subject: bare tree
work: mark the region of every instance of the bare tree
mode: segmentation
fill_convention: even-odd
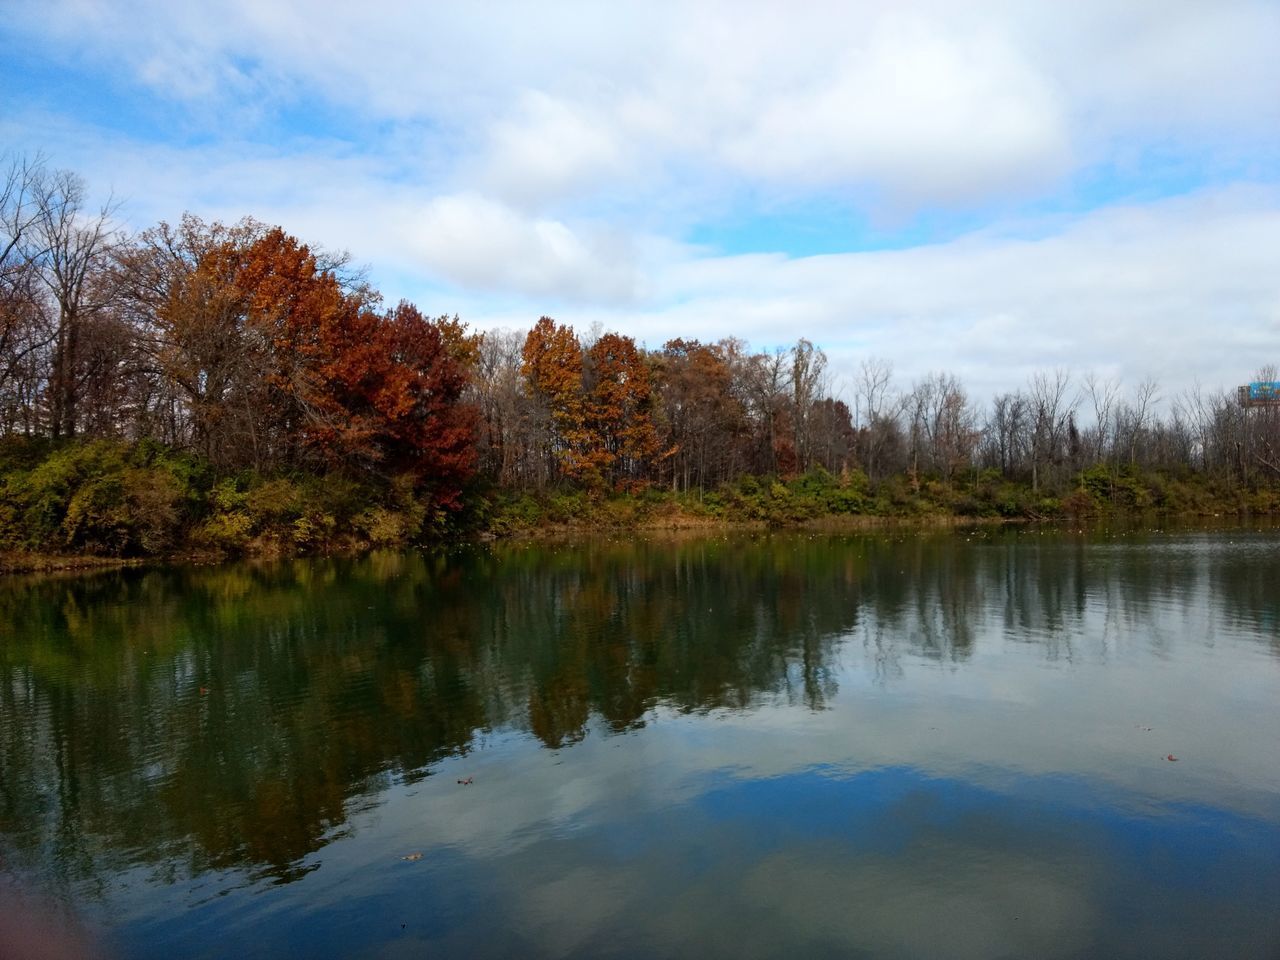
[[[37,269],[38,262],[45,252],[35,237],[39,213],[37,198],[44,175],[44,160],[39,154],[33,158],[12,158],[0,176],[0,401],[3,430],[10,432],[22,421],[23,428],[29,432],[34,425],[34,406],[32,399],[38,392],[33,374],[38,368],[39,353],[48,347],[54,338]]]
[[[1192,436],[1191,457],[1188,461],[1188,466],[1194,466],[1194,461],[1198,459],[1200,469],[1207,470],[1209,466],[1210,436],[1212,420],[1210,404],[1204,394],[1202,386],[1198,379],[1174,401],[1174,412],[1187,424]]]
[[[1122,432],[1128,452],[1128,461],[1131,467],[1136,465],[1138,449],[1150,427],[1155,403],[1159,397],[1158,381],[1149,376],[1138,385],[1132,403],[1124,404],[1118,412],[1117,425],[1117,442]]]
[[[754,426],[755,452],[755,467],[758,472],[768,474],[792,472],[795,468],[794,425],[791,419],[790,401],[792,367],[788,360],[790,352],[782,347],[771,352],[752,354],[742,359],[735,372],[740,376],[748,402],[747,408]]]
[[[1069,395],[1070,375],[1066,370],[1056,369],[1051,372],[1037,372],[1031,379],[1028,390],[1028,399],[1030,410],[1032,484],[1033,492],[1038,492],[1042,475],[1046,468],[1062,462],[1066,458],[1065,442],[1074,421],[1074,414],[1080,398]]]
[[[912,385],[911,389],[903,395],[901,404],[906,418],[910,453],[910,476],[914,487],[918,490],[921,454],[925,454],[926,469],[929,464],[929,412],[934,403],[934,394],[937,387],[934,377],[930,375]]]
[[[86,213],[83,180],[69,171],[57,171],[51,174],[40,173],[34,189],[35,220],[30,231],[41,253],[33,258],[40,278],[52,298],[56,313],[53,359],[49,385],[50,431],[54,438],[76,434],[80,344],[84,327],[112,296],[112,285],[96,281],[95,273],[104,265],[104,257],[121,238],[112,223],[115,205],[110,201],[93,214]]]
[[[1120,390],[1119,381],[1113,378],[1102,380],[1094,372],[1090,372],[1084,379],[1084,390],[1090,401],[1093,414],[1093,425],[1087,432],[1087,442],[1089,457],[1095,463],[1103,461],[1107,455],[1112,438],[1112,426],[1113,412]]]
[[[1002,474],[1009,476],[1021,469],[1024,453],[1024,439],[1026,432],[1026,422],[1027,401],[1024,395],[1018,392],[1000,394],[995,397],[983,433],[986,451],[984,458],[987,464],[1000,470]]]
[[[946,480],[950,480],[955,473],[971,465],[979,434],[976,415],[958,378],[951,374],[940,374],[938,378],[928,422],[935,466]]]
[[[800,468],[805,470],[811,466],[814,458],[814,430],[811,421],[814,406],[825,393],[825,383],[827,360],[825,353],[806,339],[801,338],[792,349],[792,402],[797,454]]]
[[[860,427],[867,425],[884,412],[892,379],[892,363],[886,359],[872,357],[861,361],[855,387],[855,426]]]
[[[913,472],[918,471],[920,458],[923,454],[926,468],[949,481],[956,471],[971,463],[979,435],[975,414],[960,382],[954,375],[935,371],[916,383],[906,397],[904,407],[908,418]]]
[[[1252,447],[1255,461],[1276,476],[1280,476],[1280,408],[1268,406],[1251,409],[1247,412],[1249,424],[1248,437]],[[1277,366],[1268,363],[1256,372],[1254,380],[1264,382],[1273,382],[1277,380]]]
[[[33,255],[40,252],[29,247],[30,236],[38,218],[38,207],[35,194],[44,176],[44,159],[38,155],[34,158],[11,158],[0,176],[0,294],[8,301],[10,290],[24,290],[27,283],[27,268]]]
[[[900,433],[897,418],[898,411],[890,401],[892,380],[892,364],[887,360],[875,357],[862,360],[855,384],[855,403],[854,420],[859,436],[857,455],[871,480],[878,480],[885,471],[886,454],[897,445]]]
[[[537,399],[525,392],[521,366],[521,351],[526,335],[523,331],[496,330],[485,333],[481,339],[478,358],[470,389],[481,418],[478,439],[481,471],[505,486],[544,486],[550,479],[544,468],[547,461],[534,453],[550,442],[549,414],[538,406]]]

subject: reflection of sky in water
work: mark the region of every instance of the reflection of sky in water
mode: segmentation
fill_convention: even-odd
[[[1280,807],[1265,820],[1194,804],[1150,804],[1139,797],[1118,795],[1083,779],[1062,776],[1008,780],[999,791],[964,780],[932,778],[910,767],[884,767],[848,776],[824,769],[756,779],[728,772],[703,776],[671,798],[633,792],[627,779],[571,819],[555,816],[555,800],[542,795],[544,820],[517,826],[493,822],[500,843],[430,842],[438,824],[419,820],[431,803],[397,794],[359,831],[377,833],[363,845],[339,841],[323,855],[326,867],[298,885],[231,901],[213,900],[190,914],[140,932],[158,956],[209,937],[209,956],[222,955],[226,924],[249,923],[259,932],[244,948],[248,955],[344,956],[382,940],[373,955],[731,956],[825,955],[924,956],[1206,956],[1228,945],[1233,956],[1273,956],[1280,937],[1264,928],[1280,893]],[[462,832],[479,831],[512,800],[485,795],[523,787],[527,779],[503,777],[501,760],[483,772],[464,803],[477,809]],[[397,860],[407,848],[425,852],[418,864]],[[442,783],[442,813],[458,805]]]
[[[190,778],[188,755],[146,744],[187,701],[145,700],[136,687],[153,649],[162,666],[146,690],[186,690],[220,657],[229,711],[250,712],[245,749],[283,752],[291,764],[335,764],[327,833],[282,848],[311,850],[287,868],[237,853],[220,870],[182,852],[190,838],[166,836],[169,862],[141,844],[132,852],[86,813],[55,807],[88,838],[79,853],[108,864],[79,895],[82,909],[127,956],[711,956],[1280,956],[1280,641],[1275,630],[1280,564],[1274,534],[1175,534],[1108,539],[1004,532],[960,537],[762,538],[708,554],[659,546],[517,548],[427,571],[397,561],[355,593],[337,567],[300,608],[284,586],[211,581],[219,595],[268,597],[256,614],[234,599],[179,617],[163,581],[115,601],[126,637],[163,615],[164,637],[208,631],[215,639],[173,649],[128,647],[128,666],[107,668],[102,703],[117,703],[121,689],[140,702],[135,769],[106,769],[122,800],[181,783],[198,799],[209,784]],[[335,759],[323,750],[325,731],[367,720],[357,743]],[[43,699],[28,714],[35,739],[57,739]],[[275,820],[243,809],[229,822],[248,830]],[[445,719],[456,700],[470,711],[461,735]],[[231,656],[239,637],[253,638],[249,657]],[[284,779],[254,803],[295,789]],[[8,678],[41,676],[36,660]],[[414,732],[384,754],[378,741]],[[338,637],[314,663],[303,654]],[[102,715],[131,723],[127,705]],[[348,775],[335,765],[363,757]],[[440,757],[414,766],[403,756]]]
[[[1104,721],[1059,734],[1065,748],[1055,755],[1043,727],[1026,727],[1024,706],[941,729],[956,700],[923,704],[902,697],[871,726],[877,706],[852,688],[823,714],[786,706],[709,717],[658,712],[644,729],[620,736],[596,726],[581,743],[555,753],[522,737],[499,737],[413,786],[395,787],[341,839],[313,857],[322,868],[292,886],[217,899],[159,925],[145,924],[129,940],[162,956],[206,935],[219,956],[228,926],[253,929],[246,954],[340,956],[382,944],[369,955],[726,956],[830,955],[917,956],[1204,956],[1229,943],[1235,956],[1271,957],[1280,943],[1273,905],[1280,899],[1280,793],[1261,784],[1218,783],[1219,761],[1202,770],[1193,750],[1174,765],[1160,757],[1157,731],[1107,730]],[[1276,776],[1274,743],[1254,742],[1252,762],[1262,782]],[[1060,717],[1067,727],[1083,719],[1079,711]],[[424,852],[420,863],[399,860],[410,851]]]

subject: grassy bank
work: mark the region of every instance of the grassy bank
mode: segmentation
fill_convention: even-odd
[[[1073,487],[1055,494],[1033,490],[1029,483],[1008,480],[995,471],[977,471],[950,480],[893,476],[874,486],[860,471],[839,477],[820,471],[789,479],[748,477],[715,491],[679,493],[652,488],[639,494],[596,495],[578,490],[515,493],[497,492],[486,503],[485,527],[498,535],[551,529],[690,528],[736,525],[781,529],[829,523],[851,526],[882,521],[939,523],[995,521],[1038,521],[1117,518],[1151,513],[1182,516],[1270,515],[1280,513],[1280,489],[1230,487],[1192,473],[1181,477],[1096,466],[1077,475]]]
[[[197,458],[156,445],[98,441],[61,444],[9,441],[0,453],[0,571],[47,570],[163,558],[207,559],[348,552],[485,536],[535,535],[570,531],[653,529],[785,528],[820,525],[859,526],[885,522],[939,523],[1111,518],[1154,513],[1185,516],[1270,515],[1280,513],[1280,487],[1242,487],[1190,472],[1178,476],[1098,465],[1077,473],[1068,487],[1047,492],[992,471],[973,470],[950,478],[894,476],[874,485],[858,470],[837,477],[822,470],[791,478],[744,477],[717,490],[680,492],[652,487],[638,492],[610,493],[569,488],[526,492],[474,486],[460,512],[431,511],[428,499],[400,478],[357,481],[339,474],[218,475]]]

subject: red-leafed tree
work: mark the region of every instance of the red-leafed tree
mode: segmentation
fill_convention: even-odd
[[[429,491],[435,505],[453,510],[475,463],[475,411],[461,402],[475,346],[456,319],[428,320],[406,301],[387,313],[376,313],[361,295],[345,292],[332,271],[321,270],[307,248],[275,229],[255,244],[240,282],[250,296],[251,323],[262,336],[270,338],[273,362],[269,378],[276,400],[276,423],[284,429],[282,443],[297,437],[307,452],[318,453],[331,463],[353,464],[382,475],[410,475],[418,491]]]
[[[475,356],[474,339],[466,335],[456,318],[426,319],[413,304],[402,302],[382,318],[379,341],[390,363],[380,383],[372,390],[369,401],[383,423],[386,467],[397,472],[414,476],[417,488],[429,490],[436,505],[451,509],[457,508],[463,487],[475,470],[477,413],[473,407],[461,401],[469,379],[469,359]]]
[[[376,311],[376,297],[339,278],[332,259],[322,258],[282,230],[247,221],[230,228],[185,217],[179,227],[151,230],[118,262],[136,326],[141,330],[159,380],[190,429],[172,428],[174,442],[190,442],[225,468],[249,464],[262,468],[312,464],[384,477],[405,476],[440,507],[455,508],[474,462],[474,414],[461,400],[477,345],[456,319],[427,320],[407,302],[386,313]]]

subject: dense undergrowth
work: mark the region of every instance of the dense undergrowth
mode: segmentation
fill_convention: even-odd
[[[407,479],[393,478],[378,484],[354,481],[339,474],[263,476],[250,471],[222,477],[197,458],[148,442],[133,445],[102,440],[51,447],[43,443],[9,442],[0,455],[0,550],[12,553],[69,554],[127,557],[198,553],[220,555],[326,552],[440,539],[462,534],[459,518],[429,506],[429,501],[416,495]]]
[[[552,527],[609,527],[751,523],[780,528],[845,517],[898,519],[1043,520],[1119,517],[1153,512],[1180,515],[1272,514],[1280,512],[1280,488],[1251,489],[1216,483],[1201,475],[1174,476],[1099,465],[1077,474],[1075,487],[1051,494],[1034,491],[1029,483],[1008,480],[996,471],[975,471],[947,482],[939,478],[892,476],[874,486],[860,470],[841,477],[819,470],[789,479],[747,476],[716,491],[679,493],[652,488],[642,493],[595,498],[580,490],[498,494],[486,503],[485,524],[494,533],[510,533]]]
[[[45,442],[9,440],[0,449],[0,550],[13,559],[38,555],[117,557],[276,555],[344,551],[456,539],[483,534],[508,535],[569,528],[687,527],[744,524],[784,527],[843,517],[1039,520],[1120,516],[1151,512],[1187,515],[1280,513],[1280,487],[1247,488],[1189,472],[1179,476],[1098,465],[1077,474],[1070,488],[1046,493],[992,471],[970,471],[950,479],[897,475],[874,485],[856,469],[840,477],[821,470],[790,478],[747,477],[714,491],[675,492],[652,487],[638,492],[611,494],[564,488],[529,493],[473,486],[461,510],[447,513],[416,494],[407,478],[357,482],[339,474],[219,475],[199,459],[150,442],[131,444],[103,440],[54,445]]]

